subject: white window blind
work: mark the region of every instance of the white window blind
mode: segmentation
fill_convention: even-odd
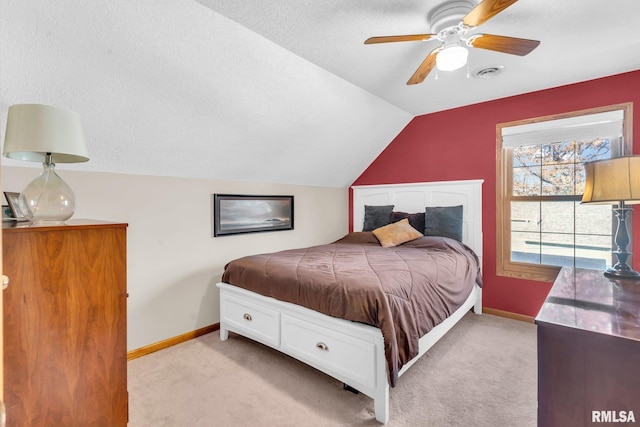
[[[623,110],[616,110],[607,112],[591,114],[567,118],[506,127],[502,128],[502,142],[503,148],[511,148],[515,147],[571,141],[591,140],[599,138],[612,138],[623,137]]]

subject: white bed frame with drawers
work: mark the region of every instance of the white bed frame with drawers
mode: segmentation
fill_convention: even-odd
[[[218,283],[221,309],[220,332],[221,341],[227,340],[229,330],[279,350],[331,376],[374,399],[375,419],[382,423],[389,422],[389,389],[382,333],[376,327],[328,316],[300,306],[260,295],[225,283]],[[463,242],[473,249],[482,263],[482,180],[361,186],[353,186],[353,217],[354,231],[361,231],[363,222],[365,205],[395,205],[394,210],[412,213],[424,211],[426,206],[446,206],[463,205]],[[482,289],[476,285],[464,304],[448,318],[420,339],[419,354],[401,369],[400,376],[463,317],[471,308],[479,315],[482,311]]]

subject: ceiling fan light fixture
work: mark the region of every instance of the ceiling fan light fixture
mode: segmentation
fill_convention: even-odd
[[[439,71],[452,71],[463,67],[467,63],[468,53],[467,49],[459,45],[456,45],[447,47],[438,53],[436,59],[436,64]]]
[[[539,45],[541,41],[491,34],[475,34],[467,37],[468,32],[476,28],[518,1],[519,0],[436,0],[441,4],[432,9],[427,16],[430,32],[426,34],[414,34],[370,37],[363,43],[370,44],[416,41],[427,41],[435,39],[441,42],[440,46],[432,48],[408,81],[408,85],[421,84],[433,69],[444,71],[454,71],[467,65],[467,77],[470,77],[468,65],[468,48],[476,48],[519,56],[525,56],[531,52]],[[488,71],[477,77],[488,78],[497,74],[499,70]]]

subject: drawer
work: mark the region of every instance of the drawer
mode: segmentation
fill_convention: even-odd
[[[221,295],[222,302],[221,307],[221,322],[225,323],[227,328],[242,334],[248,337],[272,346],[277,347],[280,342],[280,316],[279,312],[252,303],[229,295]]]
[[[340,333],[300,319],[286,315],[282,315],[281,350],[309,364],[326,373],[339,379],[353,379],[366,386],[375,387],[375,345],[355,337]],[[357,386],[352,383],[348,385]]]

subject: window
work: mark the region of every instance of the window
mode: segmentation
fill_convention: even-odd
[[[613,225],[615,221],[610,205],[580,205],[585,180],[584,163],[595,160],[618,157],[631,150],[630,132],[631,120],[631,103],[566,114],[497,125],[497,250],[497,275],[548,281],[553,281],[562,266],[572,266],[605,270],[612,263]]]

